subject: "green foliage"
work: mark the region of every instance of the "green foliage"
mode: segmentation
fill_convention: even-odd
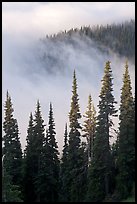
[[[35,113],[35,117],[34,120],[31,112],[30,116],[29,125],[27,133],[27,145],[25,150],[24,167],[25,191],[25,201],[34,202],[38,200],[39,200],[39,195],[37,192],[39,187],[37,183],[38,183],[39,174],[41,166],[42,158],[42,154],[44,139],[44,130],[45,132],[44,125],[44,121],[42,118],[41,112],[40,109],[40,105],[39,101],[37,101],[37,105]]]
[[[3,125],[4,134],[3,139],[3,170],[10,178],[10,183],[12,187],[15,186],[19,186],[19,190],[21,190],[22,174],[22,153],[18,127],[17,121],[13,116],[13,111],[14,111],[12,107],[11,96],[10,98],[8,91],[7,94],[5,105],[5,115]]]
[[[87,110],[84,116],[86,118],[84,122],[84,123],[83,127],[84,125],[83,131],[85,132],[83,136],[86,137],[87,141],[88,151],[88,162],[90,162],[93,158],[93,153],[94,139],[95,135],[96,121],[96,113],[94,105],[92,101],[91,95],[89,95]]]
[[[3,169],[2,176],[2,202],[23,202],[22,198],[20,197],[22,197],[21,192],[19,189],[20,187],[16,185],[13,185],[11,179],[10,175],[8,175],[6,171],[4,170],[6,169]]]
[[[67,189],[69,201],[72,202],[72,201],[76,202],[81,201],[82,198],[81,195],[83,185],[82,181],[83,175],[83,173],[85,177],[85,166],[84,161],[85,157],[82,156],[86,153],[84,153],[84,149],[81,146],[81,141],[80,136],[81,136],[80,132],[81,126],[78,120],[82,117],[81,116],[79,108],[77,89],[77,81],[75,72],[74,70],[73,81],[72,90],[71,109],[69,113],[69,119],[70,123],[69,127],[70,127],[69,137],[68,152],[67,166],[68,171],[67,172],[68,178],[67,183],[68,189]]]
[[[47,36],[55,42],[56,41],[65,41],[66,43],[73,44],[75,43],[73,37],[79,37],[81,41],[82,40],[86,42],[87,37],[93,41],[94,40],[99,47],[103,52],[105,51],[109,52],[109,49],[117,53],[121,56],[124,56],[131,60],[134,64],[135,58],[135,22],[136,21],[132,20],[131,21],[127,21],[123,23],[118,24],[104,25],[99,25],[91,27],[89,26],[84,26],[79,29],[71,29],[66,32],[61,32],[55,35]]]
[[[128,65],[126,61],[125,69],[125,73],[124,73],[122,90],[121,94],[120,113],[119,117],[120,121],[119,126],[118,149],[118,158],[117,156],[118,164],[118,169],[117,184],[117,188],[121,198],[125,198],[128,197],[128,196],[131,191],[132,186],[135,179],[135,102],[134,102],[131,89],[132,89],[131,84],[130,75],[129,77]]]
[[[56,134],[55,129],[55,125],[53,115],[52,105],[50,102],[49,121],[49,122],[46,136],[45,141],[43,146],[42,157],[39,174],[38,181],[38,189],[37,193],[39,194],[39,198],[40,202],[56,202],[58,201],[59,193],[59,160],[58,155],[59,155],[57,143],[55,137]]]
[[[68,135],[67,128],[67,124],[66,122],[64,137],[64,141],[63,152],[61,160],[62,162],[61,161],[60,174],[60,183],[61,187],[60,192],[60,201],[65,202],[63,201],[67,201],[69,200],[68,195],[67,188],[68,190],[68,177],[69,173],[68,170]]]
[[[91,164],[91,172],[89,172],[90,178],[89,180],[88,193],[87,197],[91,197],[91,201],[96,201],[99,199],[103,200],[102,199],[111,192],[111,173],[112,175],[111,169],[112,165],[111,161],[111,157],[109,141],[110,134],[109,132],[109,128],[113,125],[112,121],[111,116],[115,116],[116,112],[117,112],[114,107],[115,102],[114,97],[112,93],[113,89],[112,88],[112,73],[110,65],[110,64],[109,60],[106,64],[104,72],[104,76],[102,82],[102,86],[100,95],[100,99],[98,107],[99,107],[99,114],[97,118],[97,124],[95,137],[94,142],[94,146],[93,151],[94,155],[93,160]],[[98,195],[99,193],[100,197],[98,199]]]
[[[64,135],[64,143],[61,161],[59,159],[58,147],[55,136],[56,136],[55,125],[53,114],[52,104],[50,102],[49,119],[48,125],[45,137],[45,127],[40,108],[40,103],[38,100],[34,118],[31,112],[30,116],[26,139],[27,143],[24,152],[24,156],[22,159],[22,153],[17,120],[13,116],[13,111],[11,99],[7,91],[7,96],[5,106],[5,115],[3,125],[4,134],[3,138],[2,159],[2,202],[9,202],[82,202],[86,201],[91,202],[114,202],[121,201],[130,202],[129,198],[133,198],[135,194],[135,117],[135,97],[132,96],[132,90],[130,77],[128,69],[128,64],[126,61],[125,72],[123,78],[123,85],[121,91],[121,96],[119,121],[119,131],[117,132],[117,140],[110,147],[109,138],[112,136],[110,131],[113,125],[112,116],[116,117],[117,110],[115,108],[116,102],[113,95],[112,71],[108,60],[105,67],[100,95],[98,115],[96,119],[96,112],[90,94],[89,97],[87,109],[84,116],[85,118],[83,130],[80,123],[81,115],[79,105],[79,99],[77,91],[77,80],[75,70],[73,78],[71,105],[69,116],[69,134],[66,123]],[[90,35],[89,29],[80,28],[81,36],[83,31],[86,35]],[[87,142],[81,142],[81,135],[86,136]],[[72,30],[69,33],[70,36],[79,30]],[[97,32],[98,37],[100,38],[101,33]]]

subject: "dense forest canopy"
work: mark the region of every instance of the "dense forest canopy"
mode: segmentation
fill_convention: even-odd
[[[95,43],[96,47],[103,53],[105,53],[109,55],[111,52],[117,53],[120,57],[124,57],[126,58],[134,64],[135,62],[135,22],[134,20],[130,20],[119,24],[104,25],[88,26],[83,26],[80,28],[73,28],[67,31],[65,30],[53,35],[47,35],[46,38],[40,40],[45,43],[45,48],[50,45],[50,49],[52,50],[52,43],[59,45],[57,46],[64,45],[71,45],[74,49],[78,49],[82,50],[82,43],[91,46],[94,46],[94,44],[92,45],[91,42]],[[56,64],[62,64],[64,59],[62,55],[56,56],[54,53],[54,51],[50,53],[50,50],[48,53],[44,52],[44,48],[43,50],[44,54],[43,55],[43,61],[44,61],[49,64],[51,70]],[[61,55],[62,52],[63,54],[63,48],[59,50]],[[47,39],[49,43],[47,45]],[[80,41],[81,43],[78,42]],[[92,51],[91,54],[92,56]]]

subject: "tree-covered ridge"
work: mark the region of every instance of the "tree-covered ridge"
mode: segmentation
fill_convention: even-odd
[[[96,43],[103,52],[104,50],[104,45],[105,47],[105,51],[109,52],[109,48],[110,49],[114,52],[120,54],[118,55],[123,56],[127,58],[134,63],[135,57],[135,22],[134,20],[130,20],[122,23],[116,24],[106,25],[88,26],[84,26],[80,28],[73,28],[67,31],[66,30],[56,34],[47,36],[45,37],[52,40],[52,42],[58,42],[63,41],[67,43],[71,43],[74,47],[76,43],[73,38],[74,37],[79,37],[79,39],[85,41],[85,37],[87,37],[92,40],[96,42]],[[57,60],[52,58],[52,57],[53,56],[47,56],[53,60]]]

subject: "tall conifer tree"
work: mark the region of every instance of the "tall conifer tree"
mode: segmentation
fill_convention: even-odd
[[[69,124],[70,129],[69,136],[68,155],[68,165],[69,177],[68,175],[69,183],[68,193],[69,201],[77,202],[82,200],[82,193],[81,189],[83,184],[82,183],[82,174],[84,170],[83,159],[83,150],[81,147],[81,140],[80,135],[81,137],[80,129],[81,131],[81,126],[79,122],[79,120],[81,117],[78,100],[79,100],[77,92],[77,81],[75,72],[74,70],[73,81],[72,90],[71,109],[69,113],[69,117],[70,125]]]
[[[68,138],[67,123],[66,123],[64,135],[64,140],[63,151],[61,160],[62,164],[61,162],[60,177],[60,181],[61,185],[60,196],[61,201],[67,202],[69,200],[68,195],[67,188],[68,190],[68,174],[69,176],[68,167]]]
[[[87,110],[84,116],[86,118],[84,122],[84,123],[83,127],[84,125],[83,131],[85,132],[84,135],[85,136],[87,140],[88,152],[88,166],[89,164],[93,158],[93,146],[95,134],[96,120],[96,113],[94,105],[92,101],[91,95],[89,95],[88,102]]]
[[[59,155],[57,142],[56,141],[55,134],[56,136],[55,128],[55,124],[53,114],[52,104],[50,103],[49,117],[49,121],[47,131],[46,138],[44,144],[42,157],[43,157],[41,172],[41,179],[42,185],[39,190],[42,198],[42,201],[49,202],[57,202],[59,198],[59,160],[58,155]],[[42,182],[45,181],[44,183]]]
[[[119,121],[120,119],[119,127],[118,148],[118,162],[117,160],[118,166],[118,170],[117,185],[117,189],[119,193],[122,198],[127,198],[130,193],[133,186],[133,182],[135,181],[135,100],[133,100],[131,82],[128,67],[128,63],[126,62],[125,68],[125,72],[123,78],[123,83],[121,95],[120,110]]]
[[[8,90],[7,93],[5,105],[5,115],[3,125],[4,134],[3,139],[3,162],[3,174],[4,172],[3,179],[5,175],[7,175],[7,179],[10,178],[10,180],[9,182],[11,186],[18,186],[19,190],[22,190],[21,181],[22,183],[22,153],[20,140],[19,135],[18,125],[17,120],[13,117],[13,113],[14,111],[12,105],[11,98],[9,95]],[[10,198],[4,198],[8,200]]]
[[[33,172],[33,155],[34,149],[33,145],[34,135],[34,124],[33,117],[32,113],[30,113],[30,117],[29,124],[27,131],[27,135],[26,139],[27,143],[26,147],[24,151],[24,198],[25,200],[23,201],[31,201],[35,193],[34,192]]]
[[[27,177],[26,180],[27,178],[26,184],[28,184],[25,189],[26,193],[26,201],[33,202],[40,202],[40,195],[39,190],[38,192],[39,187],[38,183],[42,160],[42,156],[43,146],[45,138],[45,135],[44,130],[45,132],[44,125],[44,121],[42,118],[42,116],[40,108],[40,103],[38,99],[37,104],[37,105],[35,113],[35,117],[33,120],[32,114],[30,114],[30,118],[28,130],[27,140],[27,144],[25,154],[25,173]]]
[[[113,90],[112,85],[112,72],[109,60],[106,64],[104,72],[104,76],[102,82],[103,82],[100,94],[100,99],[98,107],[99,107],[99,113],[97,119],[97,124],[95,137],[94,144],[94,156],[89,175],[89,181],[90,179],[88,190],[88,197],[91,201],[95,201],[96,202],[100,201],[111,192],[111,165],[112,167],[111,160],[111,155],[109,141],[110,135],[110,131],[109,133],[110,128],[113,124],[111,116],[116,116],[116,111],[114,106],[115,102],[114,97],[112,93]]]

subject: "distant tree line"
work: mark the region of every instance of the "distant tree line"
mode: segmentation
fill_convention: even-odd
[[[71,105],[69,115],[69,130],[67,124],[65,126],[64,136],[62,134],[62,139],[64,138],[64,143],[61,160],[59,154],[56,136],[55,126],[52,103],[50,103],[49,112],[49,121],[46,128],[42,117],[40,101],[37,101],[36,109],[34,114],[30,113],[29,121],[26,138],[26,148],[22,150],[20,141],[18,125],[17,121],[14,117],[13,112],[14,112],[11,98],[7,90],[5,105],[5,112],[3,126],[4,133],[3,137],[2,160],[2,202],[84,202],[119,201],[127,197],[133,193],[135,181],[135,97],[133,97],[130,77],[128,67],[128,63],[125,64],[125,71],[123,75],[123,83],[121,91],[120,101],[119,128],[116,133],[117,137],[116,141],[111,146],[109,141],[112,136],[111,131],[113,127],[113,117],[118,117],[115,107],[116,102],[113,93],[113,79],[110,61],[107,61],[104,70],[104,75],[102,81],[102,85],[99,97],[99,103],[98,105],[99,111],[97,116],[91,95],[89,93],[88,104],[84,116],[85,119],[82,125],[79,120],[82,116],[80,111],[77,80],[75,70],[73,76]],[[82,137],[86,137],[86,142],[82,142]]]
[[[114,23],[110,25],[106,25],[88,26],[83,26],[80,28],[73,28],[67,31],[62,31],[56,34],[51,35],[47,35],[46,38],[50,39],[53,41],[63,41],[67,43],[67,42],[73,44],[75,43],[73,39],[73,37],[78,36],[81,40],[85,40],[85,36],[92,40],[93,40],[98,44],[99,48],[104,50],[103,46],[102,45],[107,48],[109,48],[116,53],[127,58],[133,62],[134,64],[135,58],[135,20],[131,19],[132,20],[121,23],[117,24]]]

